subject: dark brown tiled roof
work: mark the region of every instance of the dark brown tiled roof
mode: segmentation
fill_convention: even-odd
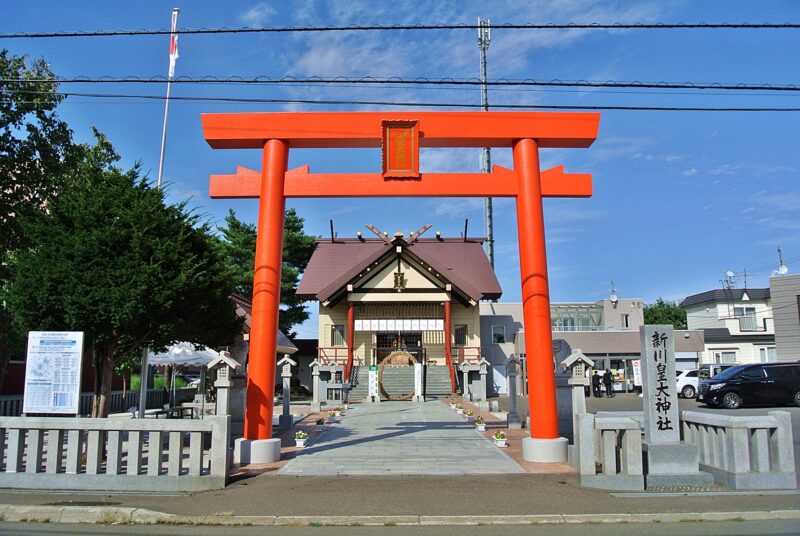
[[[685,308],[690,306],[708,302],[719,302],[723,303],[735,301],[741,301],[744,293],[746,291],[751,301],[760,301],[770,299],[770,288],[751,288],[749,289],[717,289],[689,296],[684,299],[680,306]]]
[[[467,296],[477,301],[483,299],[496,299],[501,296],[502,290],[482,247],[483,239],[441,239],[431,238],[418,240],[409,245],[402,241],[396,243],[404,246],[404,251],[433,268],[441,277]],[[368,266],[387,255],[394,254],[395,243],[389,244],[380,239],[348,240],[337,239],[335,243],[324,239],[319,239],[314,253],[306,269],[297,291],[298,298],[325,300],[343,288]]]

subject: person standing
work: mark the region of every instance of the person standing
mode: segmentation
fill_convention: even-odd
[[[613,379],[611,371],[608,369],[606,369],[602,379],[606,393],[606,397],[614,397],[613,386]]]
[[[595,398],[599,398],[602,396],[601,391],[601,378],[599,375],[597,370],[594,370],[591,378],[592,388],[593,394]]]

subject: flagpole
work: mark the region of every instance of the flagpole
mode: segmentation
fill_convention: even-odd
[[[171,83],[174,73],[174,68],[177,57],[177,37],[175,34],[177,23],[179,8],[175,7],[172,12],[171,24],[170,47],[170,65],[168,74],[165,107],[161,141],[160,156],[157,180],[157,188],[160,189],[162,184],[163,165],[164,161],[169,103],[171,87]],[[146,411],[149,377],[148,354],[149,350],[146,346],[143,350],[140,362],[140,382],[139,397],[138,418],[145,418]]]
[[[170,57],[170,68],[168,72],[165,106],[162,133],[159,164],[157,180],[157,188],[161,188],[162,182],[163,168],[165,153],[166,138],[168,118],[169,105],[172,79],[174,74],[174,59]],[[175,33],[179,8],[175,7],[172,12],[171,31],[170,44],[171,42],[171,55],[172,57],[172,44],[176,38]]]

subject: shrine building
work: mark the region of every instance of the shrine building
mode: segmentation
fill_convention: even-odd
[[[427,365],[427,396],[447,396],[458,386],[452,367],[466,361],[477,363],[481,359],[480,300],[496,300],[501,296],[502,290],[482,246],[483,238],[443,238],[438,231],[434,237],[420,237],[431,226],[407,236],[397,232],[392,237],[373,228],[376,237],[337,238],[319,239],[297,291],[298,298],[319,301],[317,360],[322,364],[335,364],[344,366],[344,375],[354,385],[349,400],[357,400],[365,395],[367,368],[373,366],[402,369],[417,363]],[[398,393],[413,391],[413,375],[404,376],[397,371],[392,387],[384,374],[387,391],[394,389]]]

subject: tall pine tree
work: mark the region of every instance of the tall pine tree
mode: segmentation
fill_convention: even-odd
[[[300,278],[308,263],[315,247],[315,238],[304,233],[304,219],[296,214],[295,209],[288,209],[285,213],[281,291],[281,309],[279,315],[279,329],[293,337],[292,327],[303,322],[310,316],[302,301],[297,299],[295,294]],[[240,221],[231,209],[225,220],[227,226],[218,228],[222,235],[222,246],[225,258],[235,279],[235,291],[251,300],[253,289],[253,275],[255,260],[256,226]]]

